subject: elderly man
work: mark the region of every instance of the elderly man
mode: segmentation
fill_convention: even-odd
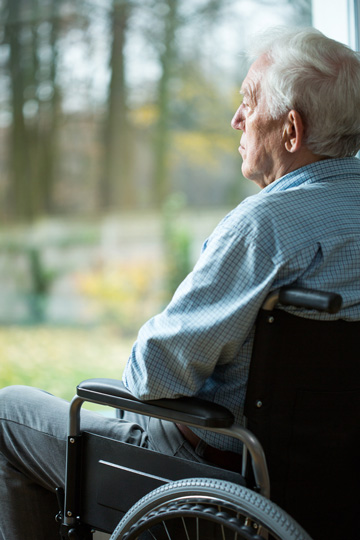
[[[270,32],[258,42],[262,45],[254,53],[256,59],[242,85],[242,102],[232,121],[232,127],[242,132],[239,151],[243,159],[242,174],[263,188],[258,194],[248,198],[223,219],[204,245],[202,253],[194,269],[180,286],[166,309],[144,325],[132,350],[123,378],[125,384],[138,398],[149,399],[194,395],[225,405],[233,412],[237,421],[242,422],[244,401],[255,317],[265,297],[271,290],[289,284],[339,292],[344,299],[341,318],[360,319],[360,163],[355,156],[360,147],[360,62],[356,53],[312,29],[291,31]],[[16,540],[25,538],[44,539],[57,538],[57,529],[52,520],[56,511],[55,488],[64,484],[64,471],[67,403],[40,391],[24,387],[12,387],[0,391],[0,497],[1,503],[0,538]],[[129,421],[104,418],[83,410],[82,426],[90,431],[193,460],[220,463],[225,459],[229,464],[241,450],[235,441],[213,433],[191,432],[154,419],[141,425]]]

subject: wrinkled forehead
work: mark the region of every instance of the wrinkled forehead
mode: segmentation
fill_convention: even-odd
[[[259,80],[255,83],[253,80],[249,80],[245,79],[242,85],[240,90],[240,94],[245,98],[246,98],[251,101],[249,102],[255,103],[258,101],[259,97]]]
[[[270,64],[270,60],[266,55],[262,55],[252,64],[242,84],[240,92],[241,94],[255,102],[259,100],[261,93],[261,83],[265,73],[268,68]]]

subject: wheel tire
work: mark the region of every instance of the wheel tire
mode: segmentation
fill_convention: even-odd
[[[133,540],[156,527],[163,527],[166,531],[163,536],[154,536],[150,533],[146,538],[175,538],[166,530],[170,525],[178,531],[178,526],[188,528],[179,521],[183,516],[188,520],[200,520],[205,529],[211,526],[220,528],[222,536],[206,534],[198,538],[202,540],[235,538],[247,540],[260,540],[268,537],[280,540],[311,540],[308,534],[289,516],[280,508],[269,500],[253,491],[233,483],[214,479],[195,478],[181,480],[164,485],[151,492],[141,499],[127,512],[114,531],[110,540]],[[187,532],[178,538],[191,539]]]

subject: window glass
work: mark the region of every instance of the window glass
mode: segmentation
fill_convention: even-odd
[[[330,37],[346,44],[357,50],[358,50],[359,29],[358,18],[359,0],[312,0],[312,20],[313,26],[317,28],[325,34]]]
[[[355,43],[359,0],[103,0],[0,0],[0,329],[1,361],[0,386],[17,382],[36,385],[67,398],[80,378],[100,375],[120,377],[119,359],[126,359],[131,344],[141,324],[165,305],[175,288],[196,261],[202,243],[225,213],[254,191],[252,184],[241,176],[241,159],[238,153],[239,133],[230,128],[231,119],[240,102],[239,89],[248,67],[243,52],[255,32],[274,25],[315,26],[334,38]]]
[[[242,52],[253,33],[267,26],[282,24],[310,25],[312,17],[310,0],[220,0],[216,2],[208,0],[146,0],[142,2],[111,0],[1,0],[0,5],[0,132],[2,140],[0,155],[0,191],[1,218],[4,223],[31,222],[39,218],[57,216],[92,217],[127,210],[161,208],[171,193],[182,192],[189,206],[209,207],[232,204],[247,192],[239,180],[239,163],[229,122],[238,97],[236,93],[246,69]]]
[[[0,388],[14,383],[35,386],[70,400],[79,381],[96,376],[119,378],[140,326],[166,305],[180,281],[190,272],[204,241],[223,216],[258,188],[242,177],[238,151],[239,133],[232,130],[229,123],[240,102],[239,89],[248,67],[244,51],[255,33],[274,25],[312,26],[360,51],[360,0],[0,0]],[[109,537],[95,532],[95,539]]]

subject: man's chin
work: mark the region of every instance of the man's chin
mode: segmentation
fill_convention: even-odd
[[[244,178],[253,182],[259,186],[260,188],[264,187],[263,183],[262,182],[262,178],[259,179],[254,173],[254,171],[253,171],[247,167],[245,161],[243,161],[242,168],[242,174]]]
[[[251,171],[247,168],[245,160],[243,158],[242,168],[241,166],[242,175],[247,179],[251,180]]]

